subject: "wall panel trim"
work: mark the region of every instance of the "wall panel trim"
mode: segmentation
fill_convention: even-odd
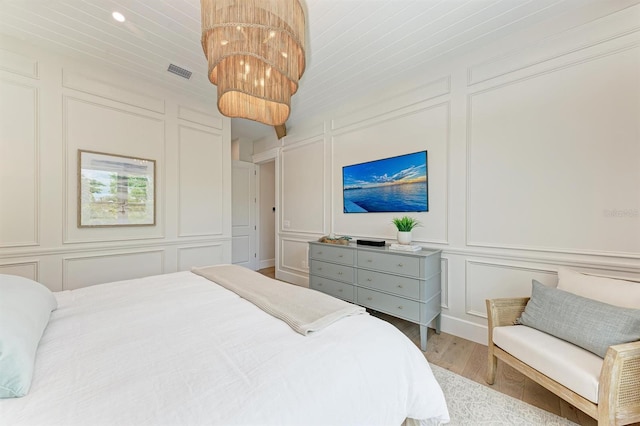
[[[323,166],[323,176],[322,183],[323,187],[322,192],[322,229],[318,230],[308,230],[292,228],[284,228],[283,224],[286,216],[284,205],[281,206],[280,211],[279,223],[281,228],[278,232],[283,233],[304,234],[315,235],[319,233],[323,233],[326,228],[326,206],[327,180],[326,159],[327,145],[324,139],[324,135],[317,136],[301,140],[295,144],[287,146],[281,148],[281,154],[278,158],[280,159],[279,166],[281,169],[279,174],[278,181],[280,187],[278,192],[281,194],[285,193],[283,189],[284,182],[279,177],[283,176],[286,162],[285,157],[285,153],[292,151],[314,144],[321,143],[323,152],[322,164]]]
[[[0,70],[6,71],[15,74],[34,79],[39,79],[39,63],[37,59],[26,56],[16,52],[4,49],[0,49]]]
[[[109,103],[98,102],[67,95],[63,95],[62,126],[62,146],[64,162],[63,185],[62,191],[63,203],[63,244],[70,244],[137,240],[160,239],[165,237],[165,197],[162,191],[166,191],[166,185],[165,181],[166,171],[165,155],[166,151],[166,122],[163,118],[118,108]],[[68,118],[69,120],[68,105],[70,101],[75,101],[146,119],[152,120],[163,124],[161,158],[157,159],[156,166],[156,224],[154,228],[160,233],[153,235],[146,235],[126,237],[106,238],[93,238],[73,239],[69,238],[69,229],[68,225],[69,209],[71,201],[69,191],[70,173],[74,173],[73,180],[77,179],[77,168],[69,165]],[[72,214],[77,216],[77,205]],[[75,193],[73,197],[77,200]]]
[[[465,259],[465,285],[464,289],[465,299],[465,313],[474,316],[486,319],[487,317],[486,312],[479,312],[475,311],[470,307],[469,294],[469,265],[478,265],[491,267],[499,269],[509,269],[523,271],[543,273],[554,275],[557,275],[557,271],[552,270],[545,268],[536,268],[528,266],[521,266],[501,263],[499,262],[493,262]]]
[[[603,53],[594,55],[549,69],[538,72],[468,94],[467,98],[466,146],[467,150],[466,163],[466,199],[465,222],[466,229],[465,236],[467,246],[503,249],[533,251],[568,254],[601,256],[634,259],[640,259],[640,253],[624,252],[614,252],[578,249],[562,247],[543,247],[512,245],[485,241],[475,241],[470,237],[473,231],[470,224],[473,208],[470,199],[472,188],[471,162],[473,150],[473,98],[480,95],[484,94],[548,74],[561,70],[584,64],[603,58],[631,50],[640,48],[640,43],[633,43],[619,48],[609,50]]]
[[[178,131],[177,149],[178,161],[176,162],[177,172],[177,182],[178,202],[177,215],[178,237],[182,238],[191,237],[206,237],[219,236],[223,235],[224,231],[222,228],[220,232],[206,233],[186,233],[182,231],[181,226],[182,220],[180,207],[182,204],[182,189],[183,185],[181,177],[181,149],[184,143],[185,143],[180,136],[180,129],[188,129],[222,138],[222,133],[212,130],[212,127],[203,126],[196,123],[194,124],[183,124],[179,123],[177,127]],[[219,171],[220,175],[220,182],[224,185],[224,176],[222,176],[223,171],[221,167]],[[220,209],[224,209],[223,205]],[[223,200],[221,204],[225,201]]]
[[[375,105],[360,109],[355,112],[331,120],[331,130],[335,131],[349,127],[358,125],[371,120],[392,114],[398,111],[404,110],[416,104],[422,104],[433,99],[449,94],[451,90],[451,77],[447,76],[415,88],[405,93],[381,100]]]
[[[40,195],[41,191],[40,172],[40,94],[38,88],[31,85],[7,79],[1,78],[0,81],[4,83],[10,84],[32,90],[33,94],[34,109],[33,114],[33,147],[34,153],[33,160],[34,182],[34,192],[33,196],[34,210],[33,235],[33,241],[12,242],[6,243],[0,243],[0,248],[21,247],[37,246],[40,245]]]
[[[182,120],[188,121],[208,127],[222,130],[223,126],[223,121],[221,117],[211,115],[206,112],[192,108],[187,107],[182,105],[178,105],[178,118]]]
[[[637,14],[631,13],[627,10],[623,9],[597,19],[596,20],[545,38],[532,45],[512,51],[506,54],[467,68],[467,84],[470,86],[514,73],[552,63],[563,58],[582,55],[587,56],[589,50],[593,50],[601,45],[621,39],[640,31],[640,27],[637,21]],[[536,59],[527,59],[532,56],[536,56]]]
[[[22,266],[31,266],[33,273],[34,281],[39,281],[39,260],[27,260],[29,261],[12,262],[8,263],[2,262],[0,264],[0,273],[3,273],[1,269],[7,267]]]
[[[62,86],[66,88],[71,89],[140,108],[163,114],[165,113],[165,103],[164,99],[154,97],[144,94],[136,92],[133,88],[119,85],[112,82],[107,82],[97,78],[75,71],[71,71],[63,68]]]

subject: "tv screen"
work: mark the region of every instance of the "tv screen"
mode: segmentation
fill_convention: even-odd
[[[427,157],[427,151],[412,153],[343,167],[343,213],[390,212],[428,212]]]

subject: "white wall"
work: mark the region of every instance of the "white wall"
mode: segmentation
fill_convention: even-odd
[[[414,230],[413,240],[429,248],[442,249],[443,331],[486,343],[485,298],[529,295],[532,278],[551,284],[557,280],[557,267],[562,265],[596,274],[640,280],[640,125],[640,6],[628,1],[603,2],[555,19],[446,62],[435,64],[430,73],[416,77],[408,91],[406,82],[331,112],[291,129],[278,148],[278,250],[277,277],[307,286],[307,242],[330,232],[393,241],[396,233],[390,222],[396,214],[342,214],[341,167],[346,165],[427,149],[428,157],[430,211],[413,215],[425,225]]]
[[[69,59],[7,37],[0,38],[0,262],[0,273],[18,274],[40,281],[53,290],[71,289],[97,283],[189,269],[193,266],[231,261],[231,189],[230,120],[219,115],[215,106],[215,87],[210,98],[194,99],[91,64],[88,60]],[[77,227],[77,153],[81,149],[156,160],[156,226],[138,227],[82,228]]]

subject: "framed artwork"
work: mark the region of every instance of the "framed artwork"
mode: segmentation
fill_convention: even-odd
[[[91,151],[78,150],[78,227],[152,226],[156,224],[155,193],[155,183],[156,165],[155,160],[137,158]]]

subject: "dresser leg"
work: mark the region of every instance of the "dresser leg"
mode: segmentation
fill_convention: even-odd
[[[435,330],[436,334],[440,334],[441,332],[441,314],[438,314],[435,319]]]
[[[421,325],[420,326],[420,346],[422,351],[426,353],[427,347],[427,333],[428,331],[427,326]]]

